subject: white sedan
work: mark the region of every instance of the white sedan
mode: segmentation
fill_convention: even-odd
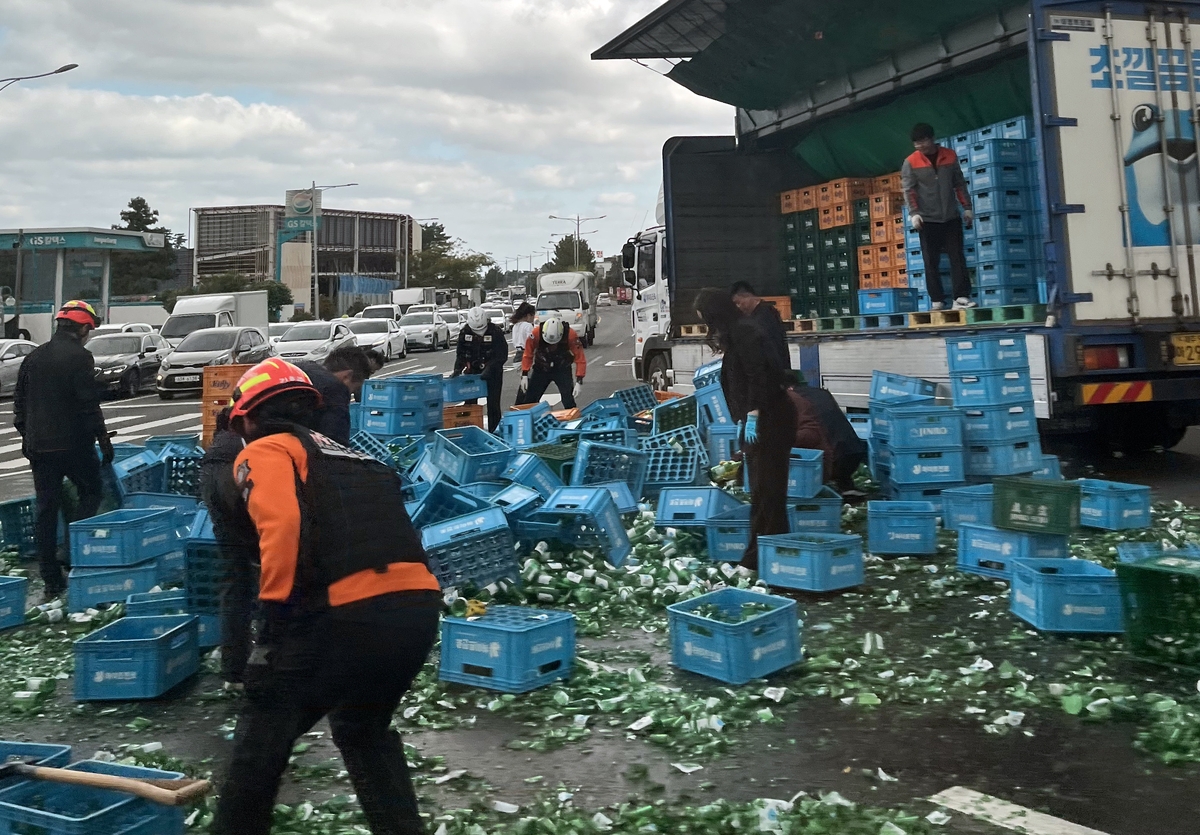
[[[448,327],[450,335],[450,339],[452,343],[457,343],[462,330],[465,326],[465,319],[459,311],[452,309],[444,309],[436,312],[446,323]]]
[[[333,350],[348,345],[354,345],[356,341],[354,335],[350,332],[347,321],[339,320],[334,322],[322,321],[310,321],[298,323],[288,330],[274,346],[276,353],[282,358],[292,362],[304,360],[323,362]]]
[[[407,340],[404,332],[393,319],[371,318],[364,318],[350,321],[348,326],[359,347],[375,349],[381,353],[386,361],[407,356]]]
[[[414,347],[422,347],[434,351],[450,346],[449,328],[440,316],[433,312],[407,313],[400,321],[399,325],[406,337],[408,344]]]

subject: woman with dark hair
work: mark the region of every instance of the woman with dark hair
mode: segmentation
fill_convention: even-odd
[[[514,364],[519,364],[522,360],[526,343],[533,332],[536,313],[535,308],[527,302],[523,302],[515,310],[510,319],[513,326],[511,334],[514,348]]]
[[[707,327],[709,347],[722,355],[721,384],[733,419],[741,425],[745,467],[749,468],[750,488],[752,503],[750,540],[740,565],[756,570],[758,563],[757,536],[788,533],[787,490],[790,453],[797,435],[797,414],[787,392],[794,381],[786,369],[779,368],[769,347],[768,337],[754,320],[743,315],[726,292],[706,288],[696,298],[696,311]]]

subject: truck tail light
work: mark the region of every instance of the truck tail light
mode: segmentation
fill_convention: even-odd
[[[1128,368],[1130,364],[1129,359],[1129,346],[1094,346],[1083,348],[1083,360],[1084,368],[1089,371],[1098,370]]]

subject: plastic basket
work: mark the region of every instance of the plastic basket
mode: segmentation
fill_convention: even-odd
[[[711,385],[696,391],[695,398],[698,408],[700,426],[710,426],[720,425],[734,427],[732,416],[721,386],[717,385]]]
[[[705,433],[707,442],[706,446],[709,460],[712,464],[732,460],[735,453],[740,451],[739,430],[737,426],[732,424],[713,424],[706,427]]]
[[[136,617],[187,614],[187,592],[183,589],[172,589],[130,595],[125,602],[125,616]],[[200,648],[205,649],[220,645],[220,622],[218,616],[213,614],[198,614],[197,619],[197,637]]]
[[[985,372],[1017,370],[1028,370],[1029,363],[1025,335],[996,334],[992,335],[977,335],[946,338],[947,363],[952,374],[973,374]]]
[[[681,451],[669,448],[648,450],[646,477],[643,487],[643,494],[648,497],[656,495],[664,487],[692,485],[696,483],[706,465],[702,461],[702,450],[685,448]]]
[[[1001,478],[994,481],[995,497],[991,522],[996,527],[1033,533],[1069,535],[1080,525],[1080,485],[1075,482],[1060,482],[1026,478]]]
[[[647,475],[649,456],[646,452],[633,448],[586,440],[579,443],[570,476],[571,485],[591,485],[615,481],[625,482],[635,497],[641,496]]]
[[[16,549],[22,553],[32,553],[36,548],[36,506],[34,496],[6,501],[0,504],[0,536],[4,549]]]
[[[858,535],[809,533],[792,533],[779,535],[765,535],[758,538],[759,560],[759,575],[771,586],[825,593],[862,584],[864,576],[862,538]]]
[[[184,528],[184,535],[190,527],[201,504],[200,499],[193,496],[176,493],[132,493],[125,496],[122,509],[169,509],[175,512],[175,525],[177,529]]]
[[[793,448],[790,453],[787,495],[789,499],[802,499],[814,497],[819,493],[823,485],[824,452],[820,450]]]
[[[742,505],[732,510],[714,516],[706,527],[707,551],[709,560],[727,562],[740,562],[749,546],[750,534],[750,505]]]
[[[504,513],[510,523],[526,518],[543,503],[544,499],[536,490],[519,484],[509,484],[490,498]]]
[[[471,399],[477,399],[487,396],[487,386],[480,375],[464,374],[459,376],[444,378],[442,382],[442,397],[443,403],[456,403]]]
[[[662,490],[659,496],[655,525],[661,527],[704,527],[711,518],[734,509],[742,503],[725,491],[715,487],[691,487],[687,488],[669,488]]]
[[[921,396],[915,396],[877,404],[871,410],[871,434],[875,437],[886,441],[894,449],[900,450],[943,449],[961,447],[964,437],[963,418],[962,413],[952,408],[934,406],[932,399]]]
[[[994,484],[985,484],[951,488],[941,491],[943,525],[945,529],[958,531],[963,524],[972,524],[987,525],[993,522],[993,504]]]
[[[372,434],[390,436],[420,434],[440,428],[442,417],[440,400],[436,405],[428,409],[423,408],[401,407],[397,408],[368,405],[363,414],[363,430]]]
[[[718,358],[702,365],[696,369],[693,375],[693,384],[697,391],[711,385],[720,383],[720,376],[723,360],[724,359]]]
[[[1046,480],[1062,480],[1061,465],[1057,455],[1044,454],[1041,456],[1040,467],[1031,474],[1031,478]]]
[[[486,500],[480,499],[445,481],[435,482],[430,490],[418,503],[416,508],[410,515],[414,527],[420,529],[462,516],[481,513],[493,506]]]
[[[1090,561],[1073,559],[1018,560],[1012,564],[1010,612],[1041,630],[1053,632],[1120,633],[1123,629],[1120,591],[1115,572]]]
[[[369,410],[409,408],[416,406],[425,407],[436,404],[437,410],[441,409],[443,397],[442,393],[443,379],[440,375],[403,375],[383,379],[367,380],[363,386],[361,400]]]
[[[967,407],[960,410],[962,417],[966,442],[971,445],[1024,440],[1038,435],[1037,421],[1032,401],[1008,405],[984,407]]]
[[[501,477],[509,481],[534,489],[543,497],[547,497],[564,485],[556,473],[538,456],[528,453],[516,453],[510,460]]]
[[[1025,438],[1008,441],[982,442],[969,442],[965,449],[965,468],[967,476],[978,477],[988,477],[1020,475],[1031,473],[1040,462],[1041,454],[1040,439],[1036,435]]]
[[[528,452],[541,459],[560,480],[565,484],[570,482],[572,474],[574,461],[578,451],[578,445],[571,443],[541,443],[528,448]]]
[[[157,697],[195,673],[199,667],[199,651],[196,620],[189,614],[149,617],[124,617],[99,629],[74,642],[75,669],[73,694],[78,701],[144,699]]]
[[[349,448],[361,452],[390,467],[399,469],[399,466],[390,447],[369,432],[361,430],[350,439]]]
[[[732,588],[726,588],[668,606],[668,619],[672,649],[672,663],[682,669],[736,685],[785,669],[801,659],[796,602],[780,596],[759,594]],[[697,611],[703,607],[715,606],[730,615],[739,614],[746,603],[765,604],[771,607],[771,611],[759,613],[737,623],[726,623],[701,616]]]
[[[599,420],[618,419],[622,421],[629,415],[628,409],[622,400],[616,397],[598,398],[581,410],[581,416],[584,420],[583,426],[587,426],[590,421]]]
[[[200,475],[203,455],[198,453],[173,454],[163,458],[164,470],[164,489],[168,492],[190,497],[198,497],[200,493]]]
[[[965,461],[963,448],[922,448],[907,450],[898,450],[885,443],[877,442],[874,451],[877,464],[887,468],[890,481],[898,485],[910,485],[957,484],[965,481]]]
[[[625,405],[627,412],[631,415],[635,415],[643,411],[654,409],[658,404],[652,386],[644,384],[614,391],[613,396],[617,398]]]
[[[951,386],[955,405],[961,407],[1000,406],[1020,402],[1032,401],[1033,395],[1029,370],[1006,370],[951,375]]]
[[[883,485],[881,491],[884,497],[890,501],[917,501],[930,503],[940,515],[942,511],[942,494],[945,489],[966,486],[962,483],[921,484],[905,485],[888,482]]]
[[[61,768],[69,765],[72,748],[68,745],[50,744],[0,740],[0,764],[15,758],[28,764],[57,768]],[[19,777],[0,778],[0,789],[7,789],[19,782],[24,782],[25,778]]]
[[[1120,589],[1127,642],[1132,654],[1146,660],[1200,671],[1200,560],[1180,555],[1155,557],[1132,563],[1117,563],[1116,570]]]
[[[1149,527],[1151,520],[1151,489],[1146,486],[1084,478],[1076,481],[1080,489],[1080,523],[1085,527],[1109,530],[1122,530]]]
[[[116,510],[70,524],[70,536],[73,564],[84,568],[126,566],[143,562],[167,552],[175,545],[176,512],[172,508],[117,509]]]
[[[506,468],[513,449],[495,436],[477,427],[469,426],[455,429],[444,429],[436,432],[432,450],[432,461],[437,468],[459,483],[493,480],[500,477]]]
[[[503,511],[497,507],[490,507],[421,527],[421,535],[430,570],[443,588],[469,586],[483,587],[502,579],[515,579],[520,573],[515,554],[513,535]]]
[[[937,383],[917,378],[875,370],[872,375],[872,382],[870,392],[870,399],[876,401],[888,400],[909,395],[917,395],[936,396]]]
[[[932,503],[919,501],[912,502],[902,501],[891,502],[871,501],[868,505],[868,549],[873,554],[896,555],[936,554],[937,546],[937,511]]]
[[[484,406],[480,404],[474,405],[456,405],[444,406],[442,410],[442,424],[444,429],[451,429],[469,426],[484,428]]]
[[[686,427],[694,427],[699,425],[699,411],[696,396],[688,396],[674,399],[657,406],[653,409],[652,428],[652,434],[659,434]]]
[[[594,487],[606,489],[611,495],[620,514],[632,513],[638,511],[638,501],[628,484],[622,481],[616,481],[592,485]]]
[[[27,578],[3,576],[0,580],[0,631],[24,624],[28,584]]]
[[[567,612],[501,605],[489,607],[483,616],[469,620],[450,616],[443,619],[439,679],[509,693],[524,693],[571,675],[575,654],[575,616]]]
[[[550,496],[543,505],[530,516],[530,522],[561,525],[559,539],[581,548],[602,550],[608,562],[614,566],[620,566],[628,556],[632,548],[612,495],[606,487],[564,487]]]
[[[838,533],[841,528],[842,497],[830,487],[824,486],[814,497],[789,501],[788,510],[789,528],[792,533]]]
[[[959,526],[958,569],[964,572],[1005,579],[1010,578],[1013,560],[1022,559],[1062,559],[1069,556],[1068,540],[1066,536],[1043,534],[1033,534],[996,528],[992,526],[964,523]]]

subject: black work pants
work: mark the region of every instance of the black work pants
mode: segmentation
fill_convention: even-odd
[[[497,430],[502,416],[501,400],[502,396],[503,378],[502,374],[494,377],[484,378],[487,388],[487,429],[494,434]],[[465,401],[466,405],[477,405],[477,398]]]
[[[945,302],[945,292],[941,280],[940,261],[942,253],[947,253],[950,265],[953,298],[970,297],[971,287],[965,260],[963,227],[961,219],[944,222],[924,222],[919,233],[926,276],[927,291],[932,302]]]
[[[436,637],[441,599],[439,594],[412,593],[367,600],[373,619],[351,620],[341,613],[310,618],[301,623],[268,624],[268,640],[256,648],[246,672],[246,704],[237,722],[234,753],[222,787],[211,832],[215,835],[269,835],[276,794],[295,742],[327,714],[334,742],[341,754],[373,835],[417,835],[424,831],[418,811],[417,799],[398,733],[389,727],[394,711],[425,662]],[[387,608],[380,619],[376,601]]]
[[[34,454],[30,459],[37,502],[36,536],[36,549],[42,578],[48,595],[59,595],[66,587],[63,570],[57,558],[57,536],[62,503],[62,484],[64,478],[70,479],[78,491],[79,503],[69,522],[95,516],[103,495],[99,460],[94,450],[85,448],[81,450]]]
[[[559,368],[553,368],[545,370],[534,369],[530,375],[529,386],[527,391],[517,404],[537,403],[547,390],[551,382],[556,385],[561,396],[563,410],[576,408],[576,403],[573,393],[574,382],[573,365]]]
[[[751,522],[749,543],[741,562],[742,566],[754,570],[758,568],[758,536],[788,533],[790,526],[787,491],[791,452],[796,436],[796,414],[789,397],[783,395],[776,400],[760,408],[757,423],[757,443],[743,445],[746,463],[749,468],[751,503]]]

